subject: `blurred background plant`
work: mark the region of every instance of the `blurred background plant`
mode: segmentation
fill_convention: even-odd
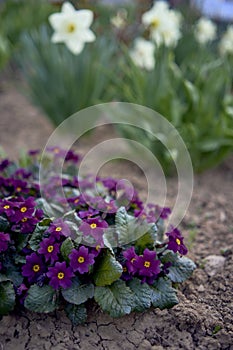
[[[194,1],[174,0],[169,3],[165,1],[126,1],[121,0],[113,1],[74,0],[69,2],[74,22],[67,22],[63,28],[55,18],[59,17],[63,20],[60,15],[64,12],[64,1],[8,0],[1,8],[4,19],[0,26],[0,54],[0,65],[11,56],[12,48],[17,48],[17,60],[27,84],[29,94],[36,105],[40,107],[53,123],[57,125],[74,112],[97,103],[118,100],[140,104],[156,110],[169,120],[178,129],[188,148],[196,171],[202,171],[217,164],[225,158],[233,149],[233,99],[232,95],[233,69],[233,26],[215,17],[214,21],[202,16]],[[168,174],[172,169],[173,157],[180,157],[175,148],[170,155],[160,141],[154,139],[143,131],[118,126],[117,131],[146,145],[157,157]],[[76,31],[76,20],[82,9],[89,10],[89,20],[80,21],[86,33],[78,35]]]

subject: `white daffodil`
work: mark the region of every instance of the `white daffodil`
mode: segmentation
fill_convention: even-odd
[[[93,12],[89,10],[85,9],[81,10],[76,10],[70,3],[66,2],[62,6],[60,13],[55,13],[49,16],[49,21],[55,32],[54,33],[51,39],[53,43],[65,43],[68,48],[72,53],[77,54],[81,53],[83,49],[86,42],[93,42],[95,39],[95,34],[89,29],[93,21]]]
[[[219,46],[220,50],[220,53],[223,55],[229,54],[233,54],[233,25],[229,25],[231,26],[228,26],[227,30],[224,34],[222,38]]]
[[[152,8],[146,12],[142,16],[142,22],[146,28],[148,28],[150,32],[151,39],[155,41],[157,45],[161,45],[163,43],[168,47],[176,45],[178,41],[181,36],[180,28],[181,24],[181,18],[182,20],[181,14],[176,11],[169,9],[168,4],[163,1],[156,1]]]
[[[217,27],[216,26],[212,21],[206,18],[203,17],[199,19],[196,25],[195,32],[195,36],[197,41],[201,44],[205,44],[214,40],[216,36]]]
[[[147,70],[151,70],[154,68],[155,64],[155,60],[154,55],[155,47],[153,43],[142,38],[137,38],[135,41],[134,47],[130,52],[130,56],[134,63],[136,65]]]

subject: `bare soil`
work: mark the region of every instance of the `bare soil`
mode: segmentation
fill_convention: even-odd
[[[195,176],[195,185],[191,204],[182,224],[183,231],[189,246],[189,255],[196,263],[198,267],[194,273],[192,278],[181,286],[178,292],[180,303],[170,310],[164,310],[152,309],[141,314],[134,314],[118,319],[113,319],[99,310],[94,304],[89,306],[89,314],[87,323],[83,326],[72,327],[63,312],[58,312],[48,315],[24,312],[20,315],[14,314],[4,317],[0,324],[0,350],[65,350],[81,349],[90,350],[94,349],[113,350],[149,349],[160,350],[164,349],[211,350],[224,349],[233,350],[233,202],[232,198],[233,170],[233,158],[230,158],[220,166],[203,174]],[[18,153],[23,149],[43,148],[53,128],[46,118],[34,107],[27,100],[11,81],[5,80],[1,82],[0,103],[0,143],[11,158],[17,158]],[[106,165],[102,174],[120,177],[129,178],[136,186],[144,199],[146,191],[146,186],[145,178],[138,167],[126,162],[116,163]],[[102,138],[103,130],[91,138],[79,142],[79,148],[83,153]],[[168,189],[168,198],[171,202],[175,197],[176,179],[169,179],[167,183]],[[224,257],[223,261],[217,262],[215,266],[205,261],[207,257],[212,255]],[[105,132],[105,139],[113,135],[112,129]]]

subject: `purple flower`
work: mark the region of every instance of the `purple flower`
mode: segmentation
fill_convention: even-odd
[[[30,254],[32,255],[26,256],[26,263],[22,268],[22,275],[25,277],[27,277],[29,282],[31,283],[35,282],[38,278],[40,276],[46,271],[45,267],[43,263],[42,258],[35,253]]]
[[[21,284],[16,290],[16,293],[19,299],[20,304],[23,305],[25,298],[26,298],[28,289],[25,284]]]
[[[101,218],[92,218],[94,219],[89,219],[82,223],[79,228],[81,232],[83,232],[84,235],[90,235],[97,239],[103,235],[104,229],[108,227],[108,225],[106,221],[102,220],[99,219]]]
[[[6,251],[8,247],[8,243],[10,240],[10,235],[8,233],[0,232],[0,253]]]
[[[26,219],[32,218],[35,210],[35,202],[33,197],[29,197],[23,202],[18,202],[16,207],[15,205],[15,211],[14,215],[11,216],[11,220],[16,223],[19,223],[21,220]]]
[[[88,208],[87,210],[80,210],[78,213],[79,217],[83,219],[84,218],[89,218],[91,217],[99,214],[99,211],[92,208]]]
[[[58,218],[59,219],[54,220],[52,224],[51,223],[47,231],[47,232],[51,234],[54,238],[58,239],[62,236],[63,236],[67,237],[71,235],[71,232],[69,227],[62,219]]]
[[[0,171],[3,171],[4,170],[11,164],[8,159],[5,159],[1,161],[0,166]]]
[[[9,218],[15,214],[14,206],[13,202],[6,200],[2,200],[0,203],[0,214],[5,213],[8,218]]]
[[[73,269],[73,271],[77,271],[81,274],[83,274],[89,271],[89,266],[90,266],[94,264],[94,255],[90,253],[89,252],[88,248],[82,246],[77,250],[73,249],[69,256],[70,261],[70,265]]]
[[[66,161],[70,161],[74,163],[78,163],[80,160],[80,156],[76,154],[73,150],[69,150],[66,155],[65,160]]]
[[[156,277],[160,272],[160,261],[155,259],[156,257],[156,252],[154,251],[150,251],[150,250],[146,248],[144,251],[143,255],[138,257],[139,258],[135,261],[135,265],[138,270],[139,275],[145,277],[150,277],[148,278]]]
[[[135,251],[134,247],[132,247],[123,252],[123,255],[126,260],[125,265],[127,269],[127,271],[131,274],[133,274],[137,272],[137,268],[135,264],[136,260],[139,258]]]
[[[184,244],[183,242],[184,238],[182,236],[180,232],[177,228],[174,228],[173,230],[165,234],[168,236],[169,240],[168,244],[167,249],[171,250],[176,253],[177,252],[178,252],[182,255],[186,255],[188,253],[188,249],[187,248]]]
[[[36,149],[34,150],[29,150],[28,153],[29,156],[36,156],[40,154],[40,150]]]
[[[123,272],[121,276],[121,279],[125,281],[128,281],[132,279],[133,277],[132,273],[129,272],[127,267],[126,264],[124,264],[122,265],[123,271]]]
[[[102,180],[103,185],[111,191],[115,191],[116,189],[117,180],[112,178],[107,178]]]
[[[55,239],[52,237],[48,237],[50,238],[45,238],[40,244],[40,249],[39,247],[38,253],[44,255],[46,262],[50,260],[51,262],[52,263],[53,263],[58,260],[58,255],[60,250],[59,248],[59,244],[57,243],[55,243]]]
[[[64,262],[56,262],[55,266],[53,267],[49,267],[49,271],[47,274],[47,275],[50,279],[50,280],[49,284],[55,289],[59,289],[59,287],[62,287],[64,289],[69,288],[72,284],[71,278],[74,277],[74,274],[71,268],[66,266],[66,263]]]
[[[91,249],[90,248],[90,253],[94,255],[94,257],[96,257],[100,254],[101,250],[101,248],[104,248],[104,244],[103,237],[101,236],[97,238],[95,238],[95,241]]]

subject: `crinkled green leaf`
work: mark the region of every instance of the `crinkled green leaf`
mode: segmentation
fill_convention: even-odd
[[[151,230],[152,226],[147,223],[145,222],[147,221],[142,221],[128,214],[125,208],[126,207],[120,207],[117,212],[116,214],[115,221],[115,226],[118,239],[118,242],[121,246],[135,241],[146,234],[147,232]]]
[[[74,250],[74,245],[70,237],[68,237],[68,239],[67,237],[63,243],[62,242],[61,249],[60,248],[61,252],[61,253],[63,257],[66,261],[69,261],[69,255],[71,252],[73,248]]]
[[[148,284],[144,283],[142,284],[140,280],[136,278],[133,278],[132,280],[128,282],[128,286],[129,286],[133,294],[134,298],[134,304],[133,311],[136,311],[141,312],[150,307],[151,303],[151,296],[152,292]]]
[[[65,307],[65,311],[68,317],[74,326],[85,323],[87,316],[87,311],[84,305],[79,305],[67,304]]]
[[[112,284],[115,281],[121,276],[123,270],[121,265],[109,251],[107,251],[106,255],[104,255],[97,266],[95,266],[94,276],[93,276],[96,286],[104,286]]]
[[[1,216],[0,217],[0,232],[6,232],[6,230],[7,230],[9,226],[9,222],[8,221],[5,217]]]
[[[100,306],[103,310],[113,317],[120,317],[130,313],[134,306],[134,297],[132,292],[130,288],[126,286],[125,281],[119,280],[109,286],[101,287],[96,287],[94,297],[96,301]]]
[[[172,282],[168,279],[159,278],[151,287],[150,285],[151,293],[151,300],[154,307],[157,307],[161,309],[170,308],[177,304],[178,300],[176,295],[176,291],[172,286]]]
[[[5,281],[1,283],[0,284],[0,315],[6,315],[11,311],[14,309],[15,303],[15,292],[12,283],[9,281]]]
[[[78,278],[77,277],[72,280],[72,285],[70,288],[62,290],[62,295],[67,302],[77,305],[79,305],[87,301],[88,299],[93,298],[94,294],[94,285],[92,284],[81,284]]]
[[[190,259],[186,257],[181,257],[178,255],[172,252],[168,252],[162,259],[163,262],[171,262],[172,264],[173,265],[169,267],[169,272],[168,276],[171,280],[172,282],[179,283],[183,282],[187,279],[190,278],[193,272],[196,268],[196,266],[194,262]]]
[[[25,307],[30,310],[36,312],[44,313],[48,313],[53,311],[57,308],[58,304],[57,296],[56,292],[51,286],[45,285],[41,287],[38,287],[40,286],[34,284],[29,288],[27,298],[26,296],[25,303]]]
[[[40,226],[38,223],[29,241],[29,244],[32,250],[37,251],[40,247],[40,242],[42,241],[44,232],[45,232],[46,228],[46,226]]]

